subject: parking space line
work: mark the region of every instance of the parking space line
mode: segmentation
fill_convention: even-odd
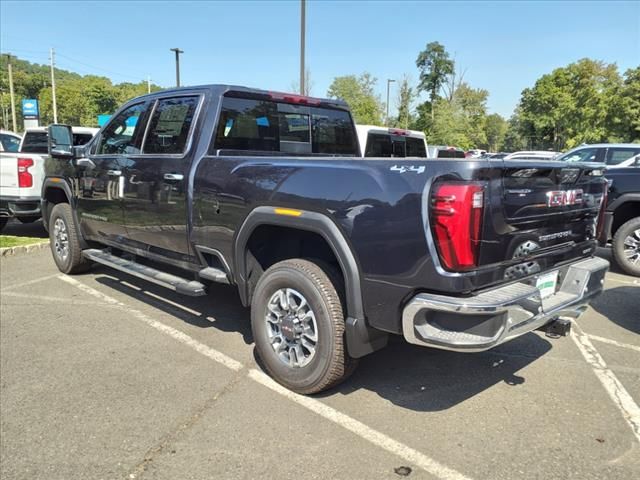
[[[622,414],[625,419],[631,428],[637,440],[640,441],[640,409],[633,399],[615,375],[607,366],[605,361],[591,342],[588,336],[581,331],[577,326],[571,333],[571,337],[578,348],[582,355],[590,366],[608,394]]]
[[[143,313],[127,306],[121,302],[98,291],[64,274],[57,277],[60,279],[74,286],[82,291],[111,305],[122,307],[130,315],[131,315],[157,330],[168,335],[193,349],[207,357],[223,365],[232,370],[238,371],[244,367],[241,363],[214,349],[197,341],[191,337],[176,329],[155,320],[149,317]]]
[[[253,380],[320,416],[348,430],[371,443],[421,468],[427,472],[443,480],[470,480],[466,476],[437,462],[429,457],[408,446],[401,443],[347,415],[313,398],[297,394],[280,385],[262,372],[254,369],[250,369],[248,375]]]
[[[640,285],[640,281],[638,280],[629,281],[627,280],[622,280],[608,276],[604,278],[608,281],[612,281],[620,283],[628,284],[633,285]]]
[[[36,279],[12,285],[1,289],[0,292],[5,292],[21,288],[38,283],[51,279],[55,278],[60,274],[58,273],[46,276],[37,278]]]
[[[294,393],[278,384],[265,374],[255,369],[249,369],[247,377],[261,385],[288,399],[314,413],[351,432],[368,442],[393,454],[433,475],[442,480],[471,480],[470,478],[455,470],[445,466],[422,453],[390,437],[315,399]],[[99,299],[114,307],[121,308],[131,315],[159,331],[168,335],[213,360],[235,371],[243,369],[243,364],[177,330],[162,323],[152,319],[143,313],[127,306],[123,303],[69,276],[63,274],[58,276],[59,279],[79,289],[87,294]]]
[[[32,294],[9,291],[10,292],[3,292],[3,295],[7,297],[18,298],[23,298],[31,300],[38,300],[49,303],[53,302],[62,303],[70,305],[84,305],[95,306],[98,302],[94,302],[82,300],[56,297],[37,295]]]
[[[634,350],[640,352],[640,346],[633,345],[616,341],[611,339],[590,334],[585,334],[589,339],[623,348]]]

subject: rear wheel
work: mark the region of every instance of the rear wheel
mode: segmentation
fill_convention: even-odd
[[[628,221],[618,228],[612,242],[613,252],[614,257],[619,266],[628,274],[636,276],[640,276],[640,217],[636,217]]]
[[[85,271],[89,268],[90,263],[83,258],[79,234],[77,227],[74,221],[70,205],[66,203],[59,203],[54,206],[49,221],[49,225],[50,245],[55,263],[60,271],[67,274],[79,273]]]
[[[251,314],[253,335],[258,355],[268,373],[278,382],[297,393],[306,394],[316,393],[332,387],[344,380],[354,369],[356,361],[348,356],[344,340],[345,325],[342,304],[335,285],[325,271],[317,264],[307,260],[293,259],[277,263],[268,269],[259,280],[253,297]]]

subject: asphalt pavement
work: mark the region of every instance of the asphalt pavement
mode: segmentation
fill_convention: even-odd
[[[350,479],[636,479],[640,470],[640,435],[638,411],[640,400],[640,280],[614,271],[606,275],[606,291],[580,319],[574,336],[554,340],[537,331],[482,354],[459,354],[417,347],[396,339],[387,348],[363,359],[353,377],[336,389],[315,397],[300,397],[282,389],[263,375],[254,357],[248,310],[242,308],[233,287],[215,286],[208,297],[183,297],[135,278],[98,266],[86,274],[70,277],[59,274],[47,249],[0,259],[0,477],[4,479],[211,479],[215,478]]]

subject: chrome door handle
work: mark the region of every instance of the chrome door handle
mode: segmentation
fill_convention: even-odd
[[[167,173],[165,174],[164,175],[164,180],[169,181],[181,181],[184,179],[184,175],[181,174]]]
[[[122,175],[122,171],[120,170],[108,170],[107,173],[107,175],[112,176],[120,176]]]

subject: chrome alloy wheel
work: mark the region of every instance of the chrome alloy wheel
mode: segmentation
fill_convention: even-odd
[[[629,235],[624,239],[623,245],[624,244],[623,250],[625,259],[631,263],[635,265],[640,265],[640,229],[637,229]]]
[[[270,344],[281,361],[290,367],[297,368],[306,366],[315,357],[318,338],[318,329],[315,315],[305,297],[295,290],[288,288],[276,290],[268,302],[265,318]]]
[[[58,218],[55,220],[53,233],[54,239],[54,246],[56,255],[60,260],[65,261],[69,254],[69,241],[67,228],[65,223],[62,218]]]

